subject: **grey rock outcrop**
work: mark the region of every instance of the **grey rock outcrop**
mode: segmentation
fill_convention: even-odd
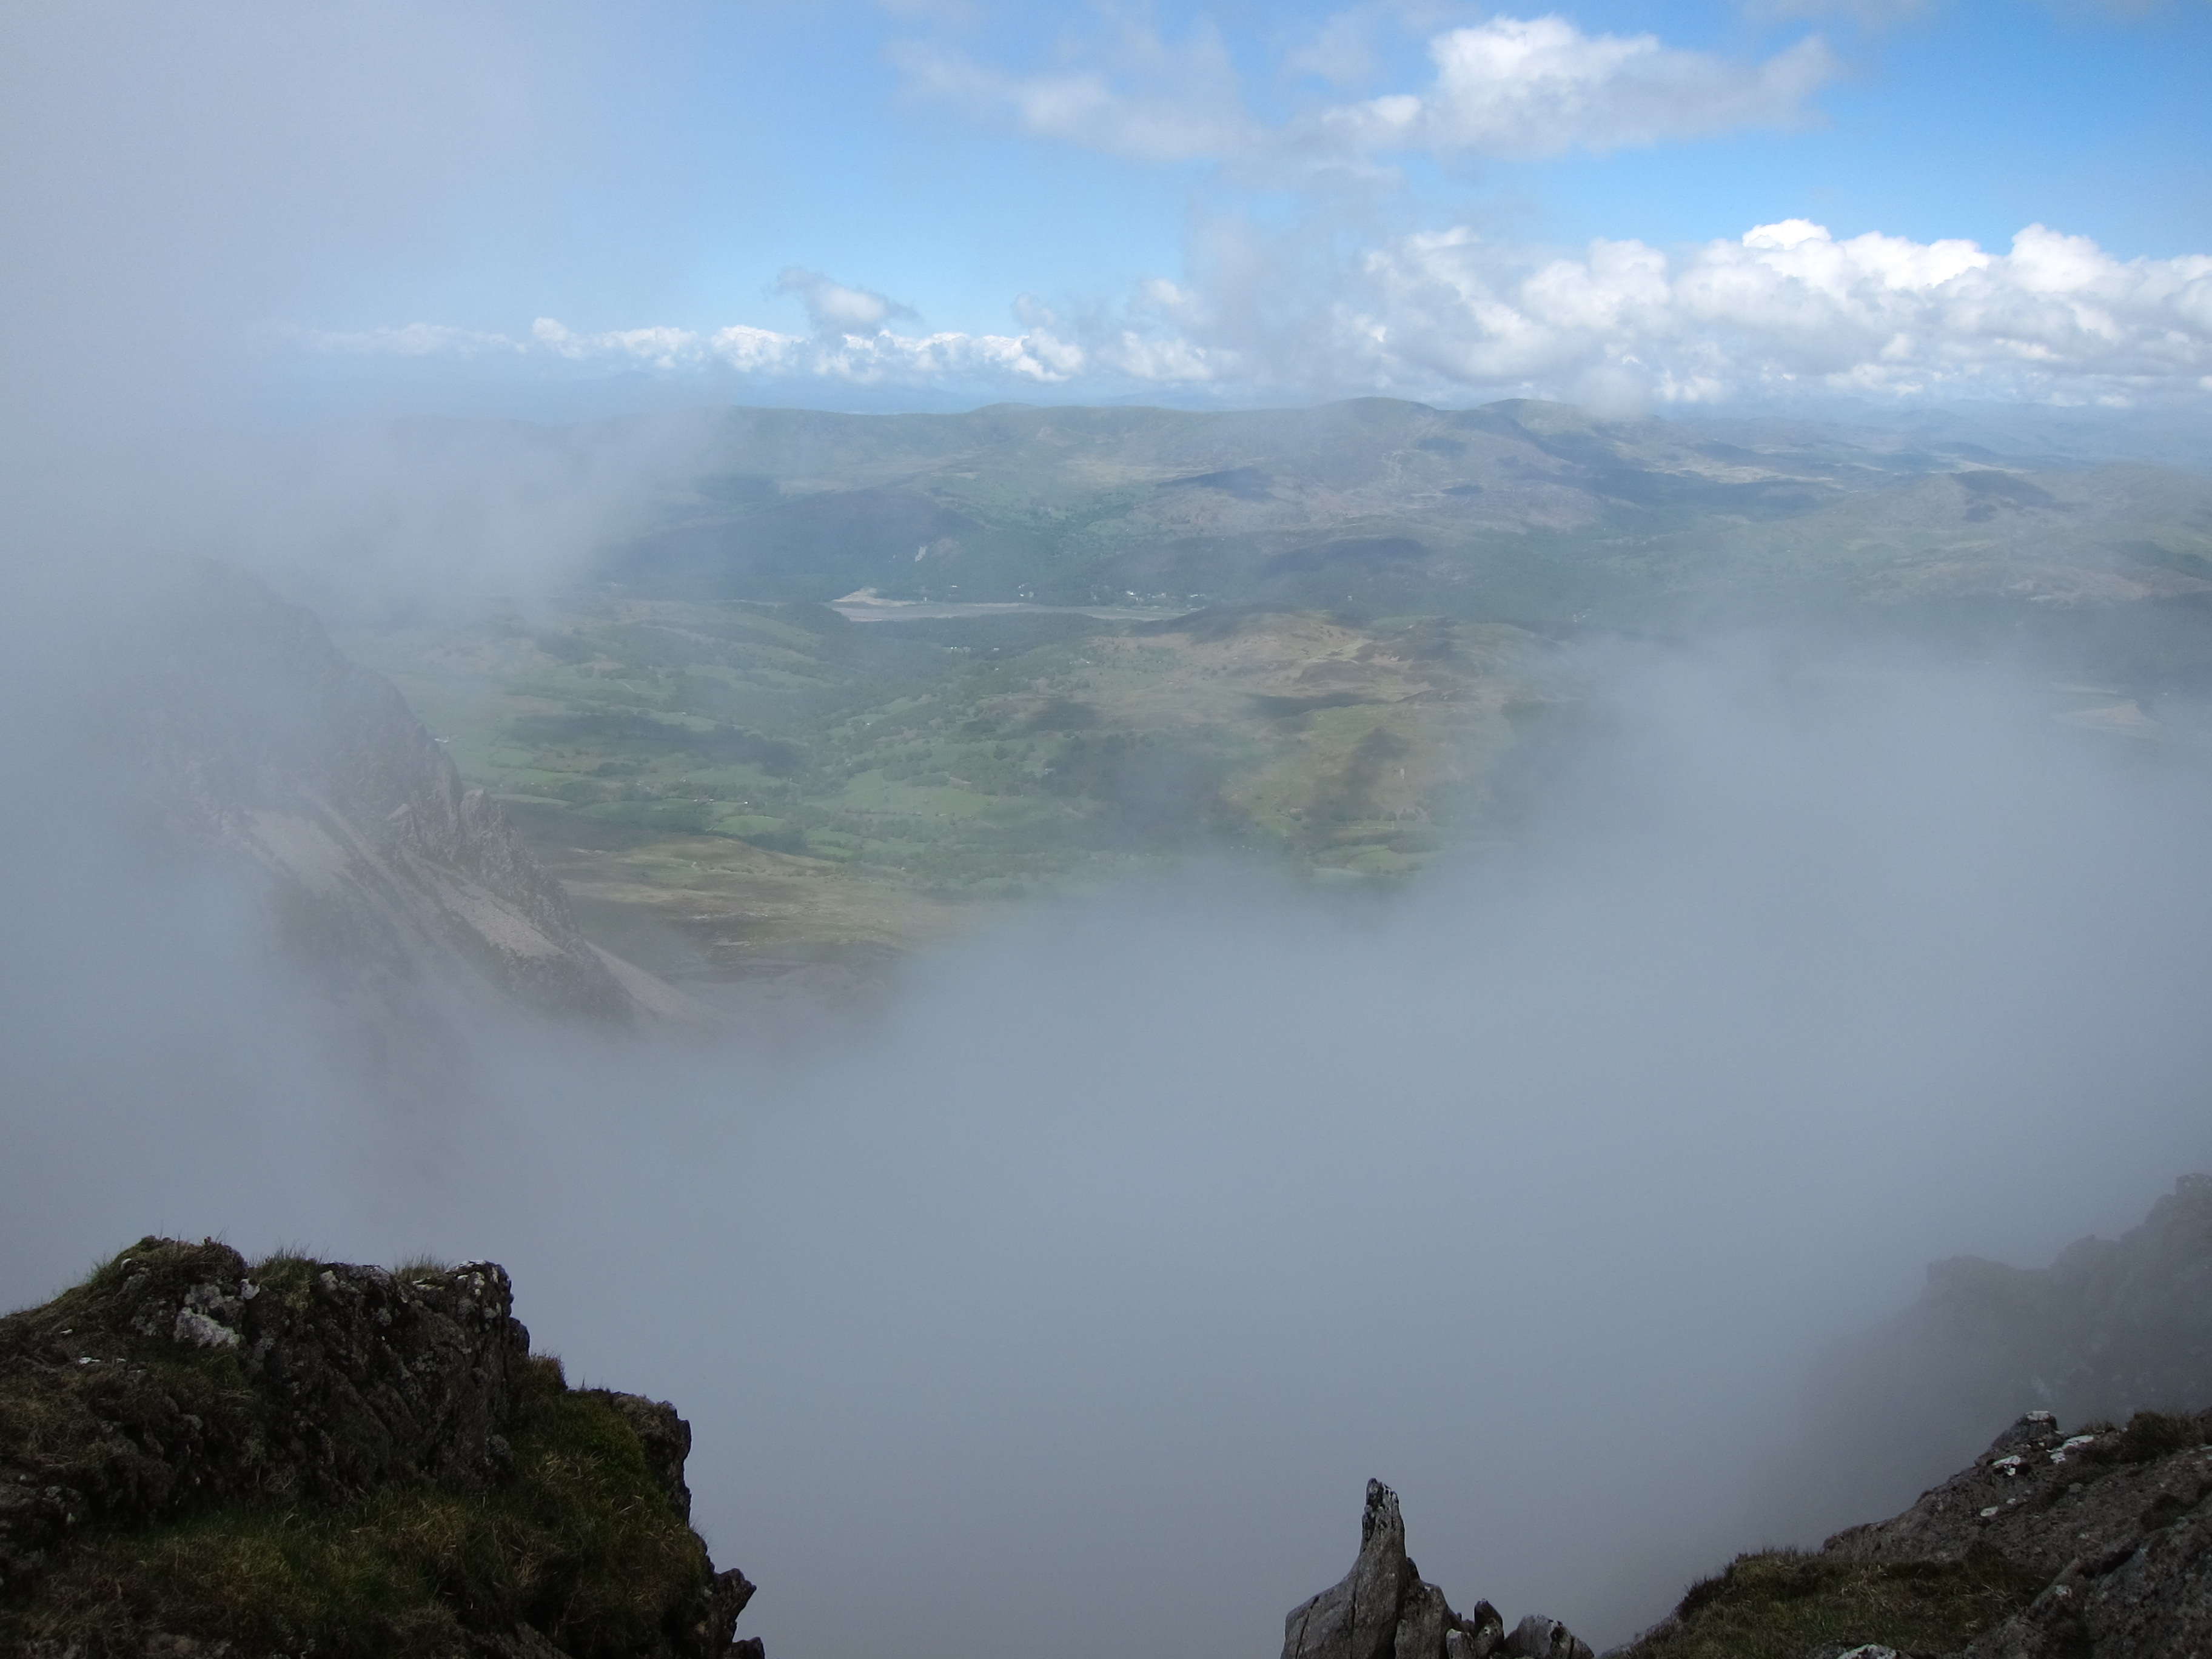
[[[1338,1584],[1301,1604],[1286,1615],[1283,1659],[1486,1659],[1502,1654],[1553,1659],[1590,1659],[1591,1650],[1552,1620],[1528,1619],[1508,1638],[1500,1614],[1486,1601],[1479,1601],[1468,1616],[1455,1613],[1440,1588],[1423,1580],[1408,1554],[1397,1494],[1377,1480],[1369,1481],[1362,1519],[1360,1551],[1351,1571]],[[1516,1647],[1526,1638],[1546,1645]]]
[[[2146,1516],[2177,1519],[2212,1494],[2212,1426],[2193,1417],[2139,1418],[2132,1429],[2068,1432],[2047,1413],[2034,1413],[2005,1431],[1974,1462],[1887,1521],[1846,1529],[1828,1540],[1823,1553],[1846,1559],[1889,1561],[1961,1559],[1977,1547],[1987,1547],[2045,1578],[2056,1578],[2071,1562],[2125,1554],[2143,1540]],[[2190,1443],[2161,1449],[2152,1424],[2166,1425],[2169,1438]]]
[[[2143,1414],[2124,1429],[2093,1428],[2069,1434],[2050,1413],[2036,1412],[2008,1428],[1972,1464],[1888,1521],[1848,1529],[1828,1540],[1823,1554],[1862,1560],[1957,1560],[1985,1547],[2050,1581],[2031,1607],[1973,1642],[1968,1659],[2077,1659],[2212,1651],[2212,1414]]]
[[[1592,1649],[1557,1620],[1533,1614],[1525,1618],[1504,1640],[1500,1651],[1514,1659],[1594,1659]]]
[[[1972,1643],[1961,1659],[2136,1659],[2142,1656],[2195,1656],[2212,1651],[2212,1516],[2195,1512],[2151,1533],[2118,1559],[2089,1556],[2070,1564],[2028,1608]]]
[[[526,1331],[511,1316],[512,1288],[498,1267],[477,1263],[399,1280],[380,1268],[331,1266],[287,1285],[255,1281],[239,1254],[221,1243],[184,1244],[149,1237],[74,1297],[0,1319],[0,1370],[23,1426],[0,1437],[0,1589],[32,1577],[74,1528],[94,1521],[138,1527],[246,1493],[331,1501],[385,1480],[417,1474],[461,1490],[479,1488],[501,1469],[510,1376],[528,1352]],[[206,1372],[161,1364],[161,1349],[232,1351],[240,1363],[236,1372]]]
[[[648,1641],[621,1651],[637,1659],[723,1659],[754,1586],[734,1569],[716,1573],[689,1527],[691,1498],[683,1476],[692,1431],[672,1405],[605,1390],[570,1390],[532,1355],[505,1270],[488,1261],[404,1271],[278,1257],[253,1267],[225,1244],[148,1238],[54,1301],[0,1318],[0,1617],[18,1611],[62,1577],[79,1544],[219,1510],[232,1516],[314,1512],[374,1494],[433,1487],[489,1503],[510,1484],[518,1455],[508,1442],[524,1382],[611,1416],[616,1437],[629,1431],[646,1483],[668,1499],[662,1535],[688,1540],[695,1577],[668,1578]],[[218,1635],[181,1636],[161,1626],[158,1607],[113,1610],[67,1636],[1,1647],[47,1659],[149,1659],[155,1655],[243,1658],[250,1651]],[[466,1635],[468,1659],[567,1659],[559,1628],[478,1609]],[[592,1522],[606,1535],[620,1530],[611,1514]]]
[[[2069,1433],[2049,1412],[2028,1413],[2006,1429],[1975,1462],[1887,1521],[1845,1528],[1814,1553],[1775,1550],[1741,1557],[1722,1574],[1694,1585],[1672,1615],[1607,1658],[1745,1650],[1824,1659],[1907,1659],[1941,1652],[1953,1659],[2166,1659],[2212,1653],[2212,1411],[2185,1414],[2141,1413],[2123,1429],[2096,1423]],[[1856,1639],[1804,1645],[1812,1630],[1838,1631]],[[1516,1632],[1509,1651],[1541,1651]]]

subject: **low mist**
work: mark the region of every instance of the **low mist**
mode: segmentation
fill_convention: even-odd
[[[787,1659],[895,1644],[924,1656],[1272,1651],[1283,1611],[1344,1571],[1370,1474],[1399,1487],[1416,1559],[1455,1601],[1553,1613],[1601,1644],[1660,1616],[1685,1584],[1778,1526],[1751,1508],[1759,1461],[1792,1438],[1802,1382],[1824,1344],[1911,1299],[1927,1260],[1967,1251],[2033,1261],[2086,1231],[2115,1231],[2212,1150],[2203,1109],[2212,890],[2199,850],[2206,783],[2167,754],[2054,722],[2025,679],[1808,659],[1765,643],[1587,656],[1595,716],[1542,777],[1510,846],[1385,897],[1290,887],[1223,868],[1056,907],[911,963],[885,1006],[778,1040],[593,1040],[526,1023],[479,1024],[457,1085],[438,1097],[382,1093],[256,952],[244,895],[190,888],[123,857],[94,791],[11,806],[8,1144],[0,1209],[7,1298],[34,1300],[148,1231],[376,1261],[423,1251],[504,1261],[536,1339],[580,1378],[674,1399],[694,1425],[697,1517],[716,1551],[763,1586],[746,1625]],[[1798,1492],[1791,1525],[1847,1522]]]

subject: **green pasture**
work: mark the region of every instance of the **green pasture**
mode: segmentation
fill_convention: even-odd
[[[1206,612],[1187,623],[1122,623],[1045,611],[934,622],[854,623],[821,605],[603,599],[524,611],[495,605],[458,624],[353,632],[345,646],[398,683],[465,777],[500,799],[534,851],[570,885],[587,932],[674,971],[743,972],[852,947],[896,951],[957,923],[963,912],[1202,854],[1330,876],[1401,878],[1474,832],[1483,816],[1482,774],[1510,748],[1504,704],[1527,692],[1541,652],[1515,629],[1434,619],[1357,622],[1308,612]]]

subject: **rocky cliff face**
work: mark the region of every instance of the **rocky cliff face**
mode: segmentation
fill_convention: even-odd
[[[58,1659],[289,1652],[635,1659],[721,1659],[751,1587],[735,1571],[716,1573],[689,1523],[689,1427],[670,1406],[632,1396],[567,1389],[553,1363],[532,1358],[505,1272],[489,1262],[401,1272],[280,1257],[252,1266],[225,1246],[147,1238],[56,1301],[0,1320],[0,1650]]]
[[[1721,1659],[1721,1656],[1771,1655],[1777,1659],[1905,1659],[1922,1655],[1970,1659],[2162,1659],[2212,1652],[2212,1414],[2138,1413],[2124,1430],[2094,1423],[2069,1433],[2050,1412],[2033,1412],[2006,1429],[1975,1462],[1888,1521],[1851,1528],[1831,1538],[1819,1553],[1771,1552],[1739,1558],[1726,1571],[1694,1587],[1672,1617],[1607,1659]]]
[[[2087,1237],[2066,1249],[2046,1269],[2020,1269],[1969,1256],[1932,1265],[1923,1299],[1870,1344],[1869,1364],[1906,1354],[1940,1364],[1960,1393],[1999,1413],[2027,1403],[2069,1420],[2126,1414],[2137,1409],[2180,1409],[2212,1397],[2212,1175],[2185,1176],[2138,1226],[2115,1241]]]
[[[1766,1511],[1780,1530],[1827,1529],[1846,1516],[1887,1509],[1958,1462],[2025,1409],[2048,1410],[2063,1422],[2124,1419],[2137,1410],[2185,1411],[2212,1399],[2212,1176],[2190,1175],[2155,1204],[2142,1224],[2115,1240],[2087,1237],[2069,1247],[2046,1268],[2018,1268],[1972,1256],[1932,1264],[1921,1299],[1891,1321],[1832,1352],[1817,1374],[1805,1448],[1776,1471]],[[1802,1495],[1820,1494],[1817,1511]]]
[[[288,958],[369,1009],[420,1018],[463,987],[491,988],[517,1003],[557,1016],[620,1023],[674,997],[644,975],[597,950],[579,934],[562,887],[525,851],[496,803],[464,786],[453,763],[388,681],[343,657],[309,613],[279,602],[247,578],[210,568],[185,584],[124,681],[114,716],[118,738],[143,769],[147,809],[168,842],[250,866],[269,886]]]
[[[1592,1650],[1555,1620],[1531,1615],[1508,1634],[1496,1609],[1483,1601],[1466,1617],[1454,1612],[1440,1588],[1422,1579],[1407,1552],[1405,1530],[1397,1495],[1378,1481],[1370,1480],[1362,1519],[1362,1544],[1352,1569],[1338,1584],[1299,1605],[1286,1616],[1283,1659],[1592,1659]]]
[[[2031,1604],[1967,1646],[1969,1659],[2094,1659],[2094,1656],[2183,1655],[2212,1650],[2212,1414],[2141,1413],[2124,1431],[2096,1426],[2069,1434],[2051,1413],[2039,1411],[2021,1419],[1973,1463],[1888,1522],[1848,1530],[1828,1540],[1823,1553],[1850,1561],[1961,1561],[1978,1551],[1992,1551],[2045,1583]]]

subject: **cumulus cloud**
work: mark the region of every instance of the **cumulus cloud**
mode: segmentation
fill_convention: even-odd
[[[1370,377],[1474,386],[1526,382],[1557,387],[1598,370],[1635,376],[1660,400],[1692,402],[1791,389],[1899,395],[2002,393],[2070,402],[2212,387],[2212,256],[2120,261],[2090,240],[2030,225],[2002,255],[1957,239],[1925,243],[1873,233],[1840,240],[1807,220],[1790,220],[1673,253],[1636,241],[1595,241],[1583,256],[1526,264],[1462,229],[1408,236],[1372,251],[1336,307],[1340,349],[1368,363]]]
[[[794,296],[803,303],[817,333],[826,337],[877,330],[890,318],[915,319],[919,315],[913,308],[874,291],[848,287],[819,273],[798,266],[787,266],[780,273],[774,287],[776,292]]]
[[[1836,59],[1818,37],[1808,38],[1760,64],[1665,46],[1656,35],[1588,35],[1559,16],[1523,20],[1504,17],[1438,34],[1429,45],[1437,76],[1427,93],[1392,94],[1325,111],[1316,124],[1328,148],[1358,155],[1408,150],[1513,157],[1546,156],[1574,149],[1604,150],[1708,135],[1744,126],[1788,125],[1803,119],[1807,100],[1837,73]]]
[[[1489,243],[1463,227],[1402,234],[1326,270],[1229,240],[1194,281],[1143,283],[1118,309],[1069,322],[1029,304],[1018,335],[820,331],[811,337],[738,325],[711,331],[653,326],[586,335],[544,319],[523,339],[427,325],[292,337],[314,350],[406,356],[519,357],[670,373],[718,368],[762,380],[810,379],[869,386],[1060,387],[1077,396],[1176,393],[1231,398],[1376,392],[1447,398],[1482,392],[1559,396],[1616,408],[1831,394],[1893,398],[2005,396],[2059,403],[2127,402],[2212,392],[2212,255],[2119,260],[2091,240],[2032,224],[2002,253],[1960,239],[1922,242],[1874,233],[1839,240],[1820,225],[1794,218],[1685,249],[1602,239],[1567,257]],[[830,283],[862,318],[880,296]]]
[[[1224,51],[1210,34],[1174,47],[1144,32],[1127,32],[1106,64],[1034,75],[1009,74],[939,46],[907,45],[896,55],[913,90],[1012,124],[1022,131],[1140,161],[1341,164],[1395,153],[1527,157],[1650,144],[1751,126],[1791,125],[1806,119],[1808,100],[1838,73],[1837,59],[1818,37],[1809,37],[1761,64],[1667,46],[1656,35],[1589,35],[1556,15],[1528,19],[1502,17],[1435,34],[1428,46],[1437,75],[1429,88],[1334,106],[1272,126],[1247,113]],[[1356,31],[1339,30],[1292,55],[1291,67],[1314,70],[1357,46]]]

